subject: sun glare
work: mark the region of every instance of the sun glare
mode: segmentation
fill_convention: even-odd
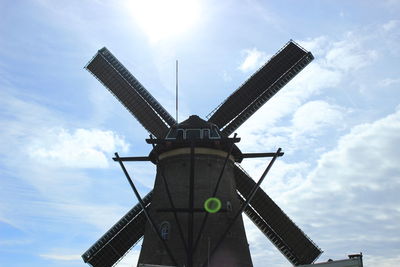
[[[150,0],[146,1],[140,0],[130,2],[130,9],[132,11],[134,18],[138,24],[148,36],[151,42],[154,43],[164,39],[176,37],[181,34],[188,31],[195,24],[199,17],[199,10],[200,8],[198,0]]]

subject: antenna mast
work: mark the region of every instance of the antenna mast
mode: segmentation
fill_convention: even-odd
[[[176,60],[176,121],[178,124],[178,60]]]

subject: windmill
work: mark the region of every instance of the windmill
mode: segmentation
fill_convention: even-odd
[[[143,86],[112,54],[107,48],[101,48],[85,67],[90,72],[114,95],[143,126],[151,135],[146,141],[154,147],[149,155],[144,157],[121,157],[116,153],[114,160],[119,162],[139,201],[136,205],[82,255],[84,262],[96,267],[111,266],[116,263],[143,237],[143,241],[138,266],[252,266],[252,263],[242,218],[243,211],[251,220],[288,260],[293,266],[313,263],[322,252],[276,204],[259,186],[276,158],[283,155],[280,149],[274,153],[242,153],[236,145],[241,140],[236,135],[229,137],[242,124],[296,75],[313,60],[313,55],[291,40],[221,104],[207,116],[207,121],[194,115],[179,124]],[[150,161],[158,166],[154,189],[143,198],[139,195],[124,166],[125,161]],[[254,157],[273,157],[257,184],[238,164],[244,159]]]

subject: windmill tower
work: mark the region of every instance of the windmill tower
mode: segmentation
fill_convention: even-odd
[[[261,231],[293,265],[311,264],[322,252],[290,219],[259,186],[275,159],[284,154],[279,150],[275,153],[242,153],[235,144],[241,140],[235,136],[229,137],[242,124],[309,63],[313,60],[313,55],[292,41],[290,41],[207,117],[207,121],[194,115],[179,124],[171,116],[118,60],[105,48],[100,49],[86,67],[131,113],[155,137],[146,140],[154,146],[148,157],[119,157],[118,153],[114,159],[119,162],[129,180],[129,176],[122,162],[147,160],[157,165],[157,171],[154,189],[142,199],[131,182],[140,203],[134,207],[82,255],[83,261],[95,267],[112,266],[117,262],[144,236],[138,266],[252,266],[251,259],[241,214],[245,213]],[[246,157],[273,157],[263,175],[257,184],[238,164]]]

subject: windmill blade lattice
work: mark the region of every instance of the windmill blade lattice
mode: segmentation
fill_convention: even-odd
[[[286,45],[244,83],[221,104],[218,108],[208,115],[209,121],[218,125],[226,137],[232,133],[285,85],[312,61],[314,57],[308,52],[291,40]]]
[[[98,51],[98,52],[85,68],[93,74],[130,112],[148,131],[158,138],[163,138],[169,127],[175,124],[177,122],[140,83],[112,54],[108,49],[104,47]]]
[[[110,267],[123,258],[123,257],[143,236],[145,229],[145,225],[147,221],[142,208],[138,203],[112,227],[82,255],[84,262],[89,264],[94,267]],[[152,191],[143,198],[143,200],[147,208],[150,207],[152,195]]]
[[[293,265],[310,264],[316,260],[322,252],[304,233],[275,203],[262,189],[259,189],[250,203],[250,207],[244,211],[249,217],[282,253]],[[243,170],[236,166],[235,167],[235,180],[240,200],[245,201],[251,190],[255,184],[254,180],[246,174]]]

